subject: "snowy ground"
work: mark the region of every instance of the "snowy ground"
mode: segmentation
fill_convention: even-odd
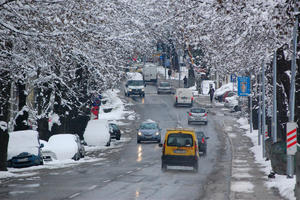
[[[25,177],[34,175],[38,173],[37,170],[44,169],[53,169],[69,167],[71,166],[89,162],[95,162],[104,160],[101,156],[96,158],[94,157],[86,156],[78,161],[75,161],[71,159],[63,160],[57,160],[49,162],[45,162],[44,165],[36,166],[25,168],[15,169],[17,168],[8,168],[8,172],[0,172],[0,184],[2,179],[13,177]],[[118,97],[119,90],[116,89],[112,90],[108,90],[102,94],[108,98],[108,102],[104,106],[113,108],[111,112],[105,114],[100,108],[99,119],[106,119],[115,123],[119,125],[123,125],[126,123],[119,121],[126,118],[129,120],[135,120],[137,116],[136,116],[134,111],[126,110],[126,106],[124,102]],[[128,137],[120,137],[122,138],[118,141],[113,140],[110,147],[102,146],[85,146],[85,150],[88,155],[91,152],[102,150],[119,150],[124,144],[131,139]]]
[[[270,172],[272,170],[270,161],[265,161],[265,158],[262,157],[262,145],[258,145],[258,141],[257,137],[258,131],[254,129],[252,133],[250,133],[250,125],[248,124],[248,120],[244,118],[242,118],[238,120],[238,124],[239,122],[242,128],[246,130],[246,136],[250,138],[251,139],[254,146],[250,149],[255,155],[256,162],[263,166],[264,172],[267,176]],[[288,178],[284,175],[277,175],[276,173],[276,178],[274,179],[268,179],[265,183],[265,184],[268,188],[272,188],[273,187],[277,188],[282,196],[290,200],[296,200],[294,190],[296,182],[296,178],[290,179],[286,179]]]

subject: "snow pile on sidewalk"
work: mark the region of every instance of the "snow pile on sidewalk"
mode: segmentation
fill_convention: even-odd
[[[267,176],[271,171],[272,167],[270,161],[265,161],[265,158],[263,158],[262,153],[262,145],[258,145],[258,131],[254,129],[252,133],[250,133],[250,125],[248,124],[248,120],[244,118],[240,118],[237,122],[241,124],[241,128],[246,129],[246,136],[250,138],[254,146],[250,149],[255,155],[256,162],[260,164],[260,165],[264,167],[264,172]],[[296,200],[294,192],[294,190],[296,182],[296,178],[291,179],[287,179],[287,177],[283,175],[277,175],[276,173],[276,178],[274,179],[268,179],[265,184],[270,189],[274,187],[277,188],[282,196],[290,200]]]
[[[220,87],[221,88],[216,89],[214,95],[217,96],[221,95],[228,91],[237,91],[237,86],[232,83],[227,83],[229,84],[225,84]]]
[[[121,91],[116,89],[112,90],[111,89],[106,91],[103,94],[103,96],[107,97],[108,100],[106,104],[100,106],[99,115],[98,114],[98,119],[117,120],[124,119],[126,114],[129,115],[134,113],[134,111],[126,111],[125,108],[124,104],[120,98],[118,97],[118,93]],[[112,110],[113,111],[106,113],[102,110],[106,108],[112,108]]]

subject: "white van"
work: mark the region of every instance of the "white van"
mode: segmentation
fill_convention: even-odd
[[[125,85],[124,90],[125,96],[136,95],[138,95],[144,97],[145,95],[145,86],[146,86],[144,82],[143,78],[141,74],[137,72],[128,72],[127,75],[127,81]]]
[[[187,88],[177,88],[175,94],[175,104],[173,105],[177,106],[180,105],[184,105],[192,107],[193,106],[193,102],[194,100],[192,90],[191,90]]]
[[[157,82],[158,73],[157,70],[157,66],[153,65],[145,65],[143,69],[143,77],[144,81],[151,82]]]

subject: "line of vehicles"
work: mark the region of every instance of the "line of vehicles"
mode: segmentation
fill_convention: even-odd
[[[167,129],[164,137],[162,140],[162,128],[160,128],[159,123],[150,119],[149,119],[141,123],[137,131],[136,139],[138,144],[142,142],[157,142],[162,149],[161,163],[161,167],[164,172],[167,168],[167,166],[191,166],[196,173],[198,170],[198,162],[200,154],[206,156],[207,150],[207,140],[209,139],[203,131],[192,129],[194,128],[179,128]],[[124,88],[125,96],[138,95],[144,97],[145,93],[146,82],[150,81],[157,83],[157,89],[157,94],[174,94],[174,107],[183,106],[191,107],[187,113],[188,124],[195,123],[203,123],[206,125],[208,122],[208,114],[206,108],[197,107],[193,107],[194,99],[192,90],[185,88],[178,88],[174,89],[169,81],[162,81],[158,83],[157,82],[157,76],[154,67],[148,67],[143,69],[143,74],[131,72],[127,74],[127,81]],[[139,87],[135,83],[139,80]]]

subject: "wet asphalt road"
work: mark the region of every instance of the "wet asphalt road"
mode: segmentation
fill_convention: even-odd
[[[195,174],[190,167],[174,167],[170,168],[165,172],[161,172],[161,149],[157,143],[147,143],[137,144],[136,139],[136,128],[141,121],[148,119],[158,121],[163,129],[163,136],[166,128],[179,126],[188,127],[187,122],[187,112],[189,108],[174,108],[173,104],[174,100],[172,95],[156,95],[156,86],[146,86],[146,98],[134,97],[127,98],[127,100],[134,104],[130,107],[135,110],[139,116],[139,120],[134,121],[130,125],[132,140],[119,150],[110,150],[109,156],[105,160],[91,163],[86,163],[62,169],[51,170],[47,169],[38,171],[36,175],[29,177],[12,179],[0,184],[0,199],[3,200],[9,199],[14,200],[24,199],[37,200],[86,199],[91,200],[108,199],[112,200],[123,199],[170,199],[174,200],[197,199],[209,198],[210,194],[216,192],[206,190],[207,186],[213,184],[218,178],[228,180],[230,175],[230,170],[228,170],[231,153],[227,146],[227,141],[219,127],[222,116],[209,114],[209,120],[208,125],[188,125],[191,127],[202,130],[209,136],[208,145],[207,156],[199,158],[199,171]],[[222,199],[227,199],[229,188],[225,183],[221,192],[224,195]],[[216,177],[212,180],[213,175],[223,170],[222,177]]]

